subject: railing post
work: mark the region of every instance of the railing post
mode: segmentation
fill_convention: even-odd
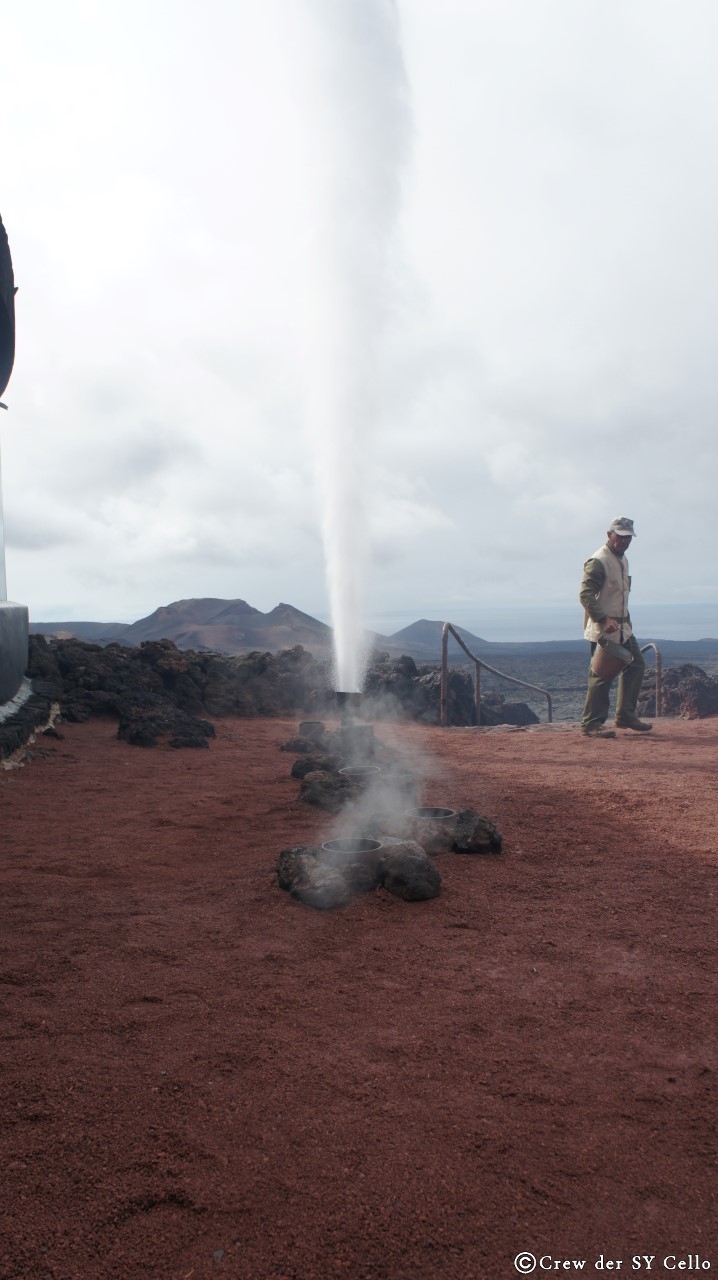
[[[477,724],[480,723],[480,673],[482,668],[494,675],[511,683],[538,692],[547,698],[549,723],[553,721],[551,694],[544,688],[505,674],[477,657],[466,645],[457,631],[450,623],[446,622],[442,628],[440,707],[440,724],[445,727],[448,723],[448,638],[450,633],[475,665],[475,704]]]
[[[442,630],[441,671],[440,698],[440,723],[442,727],[448,726],[448,630],[449,624],[445,623]]]

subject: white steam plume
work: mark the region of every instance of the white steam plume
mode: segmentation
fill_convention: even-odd
[[[314,66],[311,87],[312,166],[306,181],[314,183],[313,225],[310,236],[307,342],[308,408],[322,514],[322,527],[330,604],[335,638],[336,688],[349,692],[360,688],[364,665],[364,603],[369,534],[365,502],[372,433],[376,421],[381,339],[392,297],[392,241],[400,205],[400,178],[410,136],[406,81],[395,0],[307,0],[313,23]]]

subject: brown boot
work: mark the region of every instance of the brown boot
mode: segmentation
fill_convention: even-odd
[[[608,730],[598,726],[599,727],[582,728],[580,731],[582,736],[591,738],[614,739],[616,738],[616,733],[612,730]]]
[[[637,715],[623,715],[616,717],[615,722],[616,728],[624,729],[628,729],[640,732],[647,732],[652,730],[653,724],[641,721]]]

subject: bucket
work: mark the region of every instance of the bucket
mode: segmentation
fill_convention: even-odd
[[[610,680],[621,673],[633,660],[630,650],[602,635],[598,641],[591,660],[590,669],[592,674],[602,679]]]
[[[456,838],[458,821],[458,812],[448,807],[425,805],[405,810],[409,824],[407,833],[422,847],[429,856],[445,853],[452,849]]]
[[[385,850],[382,841],[371,838],[358,836],[353,838],[336,838],[324,842],[321,847],[321,862],[330,867],[334,868],[344,876],[353,892],[365,892],[376,888],[378,883],[378,867]]]
[[[376,853],[383,847],[380,841],[373,838],[362,837],[332,839],[323,843],[321,847],[322,851],[328,854],[350,856],[358,856]]]
[[[449,808],[436,806],[420,806],[411,808],[406,811],[411,818],[424,819],[428,819],[437,822],[450,824],[457,818],[457,811]]]
[[[339,774],[349,781],[363,789],[378,781],[381,770],[379,766],[364,765],[343,767],[339,770]]]

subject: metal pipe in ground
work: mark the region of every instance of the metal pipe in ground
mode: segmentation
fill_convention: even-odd
[[[450,632],[467,655],[475,664],[477,675],[481,668],[498,677],[518,686],[530,689],[543,695],[547,698],[548,718],[549,723],[553,721],[552,700],[550,693],[544,688],[508,675],[498,670],[482,660],[477,658],[466,645],[454,627],[449,623],[444,623],[442,631],[441,692],[440,715],[440,724],[445,727],[448,723],[448,636]],[[475,698],[480,699],[479,682],[477,678]]]

